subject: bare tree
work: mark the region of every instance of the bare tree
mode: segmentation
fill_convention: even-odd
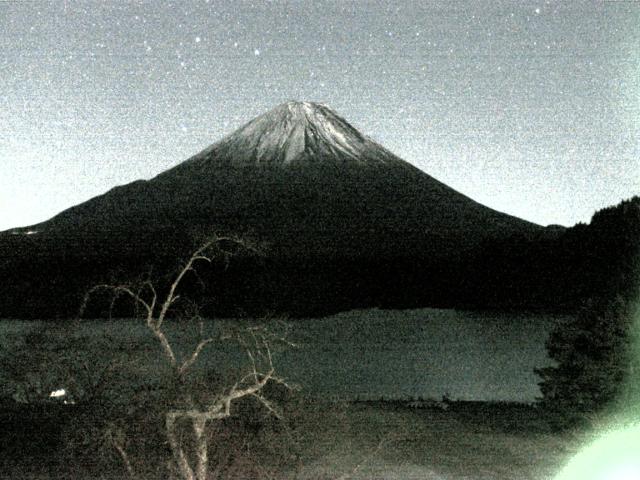
[[[210,422],[223,419],[231,415],[234,402],[247,397],[255,398],[272,414],[279,416],[277,409],[261,394],[268,382],[278,382],[288,387],[283,380],[275,375],[271,346],[276,341],[286,341],[285,337],[275,335],[263,325],[223,333],[216,337],[202,335],[187,353],[180,356],[164,328],[166,320],[174,313],[174,308],[180,299],[180,289],[187,275],[197,275],[196,268],[198,264],[206,263],[210,264],[215,260],[223,260],[227,265],[230,258],[238,248],[255,252],[256,248],[247,242],[234,237],[215,236],[209,239],[196,249],[177,271],[163,294],[149,279],[137,284],[100,284],[90,289],[85,298],[81,312],[85,309],[89,298],[98,291],[108,291],[112,296],[112,304],[121,296],[128,297],[138,308],[147,328],[157,340],[178,387],[180,399],[164,414],[164,427],[177,471],[183,480],[206,480],[209,469],[209,437],[206,433]],[[208,402],[196,401],[187,385],[186,378],[204,351],[214,343],[235,338],[247,356],[247,370],[231,385],[208,396]],[[113,448],[117,450],[130,476],[135,478],[135,472],[128,458],[121,436],[111,434]],[[186,427],[191,436],[189,443],[182,441],[179,432]],[[202,319],[196,311],[191,317],[200,322],[202,331]],[[192,446],[191,451],[187,451],[187,444]]]

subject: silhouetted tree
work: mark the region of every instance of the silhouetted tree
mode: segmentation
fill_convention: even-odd
[[[631,330],[633,319],[633,309],[630,303],[624,301],[621,295],[610,301],[601,300],[587,302],[575,317],[558,324],[547,341],[546,346],[550,357],[557,362],[556,366],[536,369],[536,373],[542,378],[540,384],[542,395],[541,404],[552,412],[558,414],[565,424],[572,424],[600,411],[613,401],[621,391],[624,381],[629,377],[631,366]]]
[[[245,328],[234,328],[222,330],[218,335],[203,335],[204,329],[203,321],[194,305],[187,317],[184,309],[177,308],[181,301],[181,287],[188,276],[197,276],[197,266],[214,262],[221,259],[225,262],[239,249],[253,249],[250,244],[237,238],[216,236],[208,240],[195,250],[171,278],[169,285],[164,289],[159,289],[150,279],[139,283],[105,284],[96,285],[87,294],[85,304],[96,292],[106,292],[111,295],[114,302],[120,297],[128,299],[136,306],[141,320],[160,347],[160,353],[169,372],[163,410],[164,431],[173,459],[173,466],[178,476],[184,480],[205,480],[210,477],[210,432],[212,423],[230,417],[236,405],[242,399],[251,398],[258,401],[266,410],[275,415],[280,415],[263,393],[269,383],[278,383],[287,386],[283,380],[276,376],[272,358],[272,344],[285,341],[284,336],[276,335],[264,325],[256,325]],[[193,372],[196,364],[207,350],[228,341],[236,341],[246,355],[248,365],[227,385],[215,385]],[[166,324],[173,317],[183,321],[199,324],[200,338],[186,351],[177,346],[178,342],[167,333]],[[122,428],[110,424],[106,434],[106,439],[118,453],[130,477],[135,478],[137,474],[127,451],[127,439]],[[132,408],[137,400],[132,399]]]
[[[588,226],[577,225],[560,239],[564,258],[574,252],[576,260],[571,262],[574,278],[591,297],[578,311],[574,317],[557,325],[547,341],[547,349],[550,357],[557,362],[556,366],[535,370],[541,378],[542,404],[570,423],[601,410],[619,395],[624,381],[629,378],[632,367],[632,329],[640,279],[640,197],[634,197],[619,204],[596,212]]]

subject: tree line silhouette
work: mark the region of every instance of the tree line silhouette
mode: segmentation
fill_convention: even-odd
[[[324,315],[355,308],[413,308],[424,307],[575,312],[589,299],[621,296],[629,302],[639,279],[640,197],[634,197],[595,213],[588,224],[579,223],[569,228],[551,226],[534,235],[517,235],[485,241],[464,251],[446,251],[425,243],[424,247],[407,251],[364,252],[324,257],[313,253],[289,255],[281,249],[272,255],[267,244],[264,256],[240,258],[231,265],[212,265],[185,288],[204,309],[203,314],[220,316],[257,315],[267,312],[288,314],[293,317]],[[149,276],[160,278],[167,272],[175,271],[176,261],[194,246],[193,237],[169,228],[165,231],[124,231],[75,239],[70,233],[31,236],[6,234],[0,240],[0,275],[3,291],[0,318],[66,318],[75,316],[84,295],[90,286],[115,278],[134,279]],[[97,317],[109,315],[107,303],[89,313]],[[126,316],[132,312],[117,309],[110,314]]]

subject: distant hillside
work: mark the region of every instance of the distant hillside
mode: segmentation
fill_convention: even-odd
[[[621,295],[629,300],[636,299],[640,293],[640,197],[636,196],[595,213],[589,224],[580,223],[564,230],[553,227],[551,234],[537,239],[529,239],[517,236],[506,239],[488,242],[479,250],[470,265],[465,292],[461,295],[473,305],[483,303],[489,307],[520,308],[525,305],[532,309],[574,310],[587,298],[603,298]]]

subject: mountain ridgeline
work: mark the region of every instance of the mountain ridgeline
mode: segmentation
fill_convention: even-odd
[[[589,281],[592,266],[606,256],[607,245],[581,241],[592,235],[592,227],[545,228],[485,207],[407,163],[356,130],[326,106],[305,102],[289,102],[267,112],[193,157],[147,181],[138,181],[119,187],[65,211],[46,222],[0,234],[2,284],[6,297],[0,307],[0,317],[63,317],[75,314],[84,292],[95,283],[113,278],[128,279],[150,274],[161,276],[192,248],[195,234],[230,234],[253,239],[263,245],[263,257],[237,257],[227,270],[213,266],[204,272],[206,289],[195,282],[191,287],[199,302],[210,306],[204,313],[224,315],[257,314],[267,311],[295,315],[319,315],[357,307],[409,307],[426,306],[484,308],[571,309],[594,288],[603,288],[602,281]],[[638,209],[636,198],[628,209]]]
[[[472,241],[515,233],[531,233],[541,230],[538,226],[484,207],[429,176],[362,135],[328,108],[318,104],[291,102],[276,107],[197,155],[148,181],[140,181],[120,187],[64,212],[45,223],[31,228],[38,231],[97,232],[195,228],[240,233],[251,232],[286,256],[294,252],[324,256],[328,253],[370,256],[382,250],[401,255],[429,250],[429,243],[435,243],[430,254],[438,255],[444,246],[459,247]]]

